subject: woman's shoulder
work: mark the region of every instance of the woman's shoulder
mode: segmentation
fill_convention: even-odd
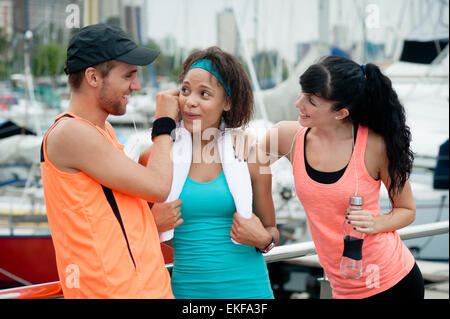
[[[274,128],[276,128],[279,130],[281,130],[281,133],[286,134],[294,134],[298,131],[303,128],[298,121],[281,121],[276,124],[275,124]]]
[[[386,152],[386,146],[384,138],[379,134],[372,130],[373,129],[368,128],[368,135],[367,140],[366,153],[369,157],[370,158],[385,159],[387,155]]]
[[[270,128],[263,139],[258,142],[259,147],[268,155],[273,158],[275,155],[276,159],[277,159],[286,155],[292,147],[292,146],[295,141],[295,137],[297,133],[303,127],[296,121],[281,121],[276,124]]]
[[[373,130],[369,128],[368,129],[368,145],[370,144],[373,149],[378,152],[385,152],[386,150],[385,142],[383,137],[379,134],[377,133]]]
[[[275,129],[278,136],[278,144],[280,150],[279,154],[285,154],[291,150],[297,134],[297,133],[304,128],[296,121],[281,121],[275,125],[273,129]]]
[[[279,122],[270,129],[270,134],[271,136],[275,134],[278,136],[278,143],[285,144],[283,143],[291,144],[287,142],[292,141],[292,140],[295,136],[303,127],[296,121],[283,121]]]

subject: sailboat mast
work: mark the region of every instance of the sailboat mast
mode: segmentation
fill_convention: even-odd
[[[329,0],[319,0],[319,15],[318,19],[319,41],[319,55],[323,56],[329,54]]]
[[[28,126],[27,125],[28,119],[28,108],[33,106],[35,99],[34,92],[32,75],[31,66],[31,55],[33,34],[30,28],[30,19],[29,4],[29,0],[26,0],[24,4],[25,4],[25,22],[26,30],[24,34],[24,58],[25,88],[26,98],[27,102],[25,108],[25,120],[24,127]],[[35,117],[35,130],[36,134],[41,135],[42,131],[36,115]]]
[[[238,31],[242,47],[244,52],[244,56],[248,64],[251,79],[254,86],[256,100],[256,104],[258,108],[261,113],[262,118],[268,122],[268,117],[263,100],[261,91],[253,62],[246,42],[247,40],[242,27],[240,19],[236,15],[236,14],[233,8],[232,10]]]
[[[258,17],[259,11],[259,2],[258,0],[254,0],[254,52],[255,64],[258,64],[257,58],[258,60],[258,39],[259,21]]]

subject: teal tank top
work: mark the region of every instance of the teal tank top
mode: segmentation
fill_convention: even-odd
[[[257,252],[254,247],[234,244],[231,240],[230,233],[234,214],[236,210],[233,198],[229,190],[223,170],[217,178],[209,182],[203,183],[197,182],[188,177],[187,178],[179,198],[182,199],[181,212],[184,223],[175,228],[173,240],[174,258],[172,274],[172,289],[176,299],[274,299],[265,261],[261,253]]]

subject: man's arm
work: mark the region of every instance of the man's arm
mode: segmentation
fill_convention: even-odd
[[[171,187],[173,164],[171,158],[171,153],[173,142],[170,136],[166,134],[155,137],[153,141],[153,153],[146,167],[134,162],[108,142],[97,130],[86,122],[72,119],[66,119],[57,125],[50,133],[47,138],[47,154],[50,162],[60,170],[69,173],[84,172],[100,183],[114,190],[142,198],[151,202],[163,202],[167,197]],[[167,116],[176,119],[178,112],[177,90],[172,91],[157,99],[158,117]]]
[[[141,166],[130,159],[123,153],[110,144],[97,130],[89,124],[79,120],[68,119],[63,121],[51,131],[47,139],[47,154],[50,162],[60,170],[69,173],[83,172],[102,184],[114,190],[140,197],[148,201],[163,202],[169,193],[172,174],[172,163],[169,159],[171,147],[173,143],[168,135],[155,138],[155,149],[158,148],[158,155],[148,167]]]

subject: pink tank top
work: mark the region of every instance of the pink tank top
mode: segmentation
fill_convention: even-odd
[[[365,236],[362,249],[363,275],[360,279],[345,279],[340,276],[340,265],[343,249],[343,224],[345,220],[345,212],[349,205],[349,197],[354,195],[356,187],[355,176],[355,165],[357,170],[358,182],[358,196],[364,197],[364,203],[363,208],[372,212],[374,216],[380,215],[379,198],[380,182],[373,179],[367,170],[364,161],[364,157],[368,135],[368,127],[359,126],[354,151],[347,167],[342,177],[336,182],[332,184],[322,184],[312,180],[306,172],[304,158],[304,139],[307,128],[301,128],[297,134],[293,164],[293,169],[296,191],[306,213],[310,230],[319,258],[320,263],[324,270],[332,287],[333,298],[365,298],[389,289],[407,275],[414,265],[415,260],[408,248],[404,245],[396,231],[379,233]]]

